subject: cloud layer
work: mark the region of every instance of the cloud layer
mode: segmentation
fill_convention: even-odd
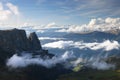
[[[39,37],[39,40],[61,40],[65,38],[61,38],[49,37]]]
[[[38,54],[39,57],[33,57],[32,55],[28,54],[26,54],[26,53],[21,56],[18,56],[17,54],[13,55],[10,59],[9,58],[6,64],[8,66],[12,68],[25,67],[29,65],[34,64],[45,66],[45,67],[50,68],[54,66],[59,63],[67,62],[67,60],[74,57],[72,53],[73,52],[69,52],[67,50],[64,54],[58,57],[56,57],[56,56],[50,59],[46,57],[46,59],[41,58]]]
[[[57,31],[60,32],[66,32],[81,33],[86,33],[96,31],[100,31],[104,32],[116,30],[114,31],[119,30],[120,30],[120,18],[107,18],[105,19],[99,18],[97,19],[91,19],[91,20],[88,24],[84,24],[80,26],[72,25],[68,27],[70,28],[66,29],[62,29]]]
[[[31,55],[26,53],[21,56],[19,56],[16,54],[15,54],[9,59],[8,60],[6,64],[9,68],[16,68],[25,67],[29,65],[35,64],[45,66],[43,67],[50,68],[56,66],[56,64],[59,64],[57,63],[61,64],[66,68],[72,69],[73,66],[73,68],[75,67],[80,64],[80,65],[82,64],[84,66],[90,67],[94,69],[105,70],[113,68],[115,68],[115,65],[114,64],[110,64],[104,61],[104,58],[101,58],[101,56],[96,57],[92,57],[88,59],[87,59],[80,57],[77,58],[77,57],[73,55],[73,52],[67,51],[63,54],[64,55],[58,56],[56,58],[56,56],[52,58],[51,59],[46,57],[45,59],[44,57],[44,59],[39,56],[39,55],[35,57],[34,55],[34,57]],[[106,60],[106,57],[105,58]]]
[[[67,48],[71,46],[73,46],[74,42],[72,41],[55,41],[57,42],[48,43],[44,44],[43,47],[54,48],[60,48],[61,49],[62,48],[63,49]]]
[[[73,47],[77,48],[82,49],[88,48],[92,50],[97,50],[102,49],[106,51],[109,51],[115,49],[119,49],[120,48],[120,44],[116,41],[104,40],[106,41],[104,41],[100,43],[96,42],[90,43],[85,43],[81,41],[81,42],[67,41],[58,41],[44,44],[43,47],[50,48],[57,48],[64,49],[68,48]]]

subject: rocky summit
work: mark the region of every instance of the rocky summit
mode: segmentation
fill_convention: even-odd
[[[18,52],[25,51],[30,51],[28,52],[33,51],[37,51],[42,50],[40,42],[38,39],[38,38],[35,32],[31,33],[30,34],[27,38],[27,36],[25,30],[13,29],[11,30],[0,30],[0,48],[4,50],[5,51],[10,52],[8,53],[12,53],[15,54],[13,53],[20,51]]]

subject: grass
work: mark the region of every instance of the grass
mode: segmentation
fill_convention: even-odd
[[[115,63],[116,65],[116,69],[114,70],[100,70],[90,69],[80,70],[80,66],[75,67],[73,70],[74,71],[76,71],[68,74],[67,74],[59,76],[60,77],[56,80],[120,80],[120,58],[110,57],[112,58],[109,58],[107,62],[110,63]]]
[[[110,70],[105,71],[101,71],[95,70],[97,71],[88,71],[82,72],[72,73],[60,76],[58,80],[120,80],[120,72],[118,72]]]
[[[78,64],[77,66],[72,69],[75,73],[76,72],[80,71],[83,66],[83,65]]]

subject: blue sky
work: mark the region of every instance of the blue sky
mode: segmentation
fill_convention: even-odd
[[[16,7],[18,12],[19,12],[19,18],[18,15],[14,17],[14,14],[10,13],[12,17],[13,18],[9,17],[9,20],[6,19],[6,22],[8,22],[8,24],[13,24],[17,23],[21,24],[24,23],[28,23],[37,25],[46,24],[53,22],[54,22],[61,25],[73,24],[77,25],[86,23],[90,21],[90,19],[96,18],[100,18],[115,17],[120,17],[120,0],[0,0],[1,3],[4,8],[4,10],[6,10],[10,7],[6,7],[6,4],[9,3],[10,3]],[[2,21],[5,25],[5,20],[3,21]],[[13,12],[15,11],[10,11]],[[1,12],[0,14],[2,14]]]

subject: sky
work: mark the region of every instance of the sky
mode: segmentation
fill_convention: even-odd
[[[0,0],[0,26],[4,26],[6,25],[11,26],[15,26],[38,25],[42,25],[50,23],[55,23],[59,25],[79,25],[87,23],[92,19],[97,18],[105,18],[109,17],[114,18],[119,18],[120,16],[120,0]]]

